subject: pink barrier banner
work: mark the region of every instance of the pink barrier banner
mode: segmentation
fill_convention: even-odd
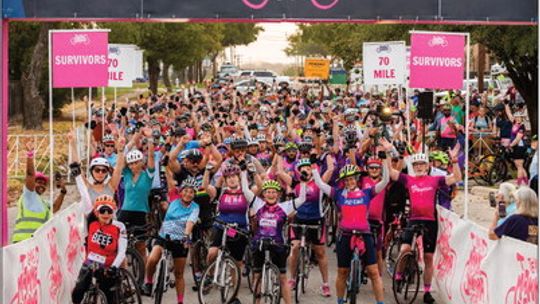
[[[439,224],[437,246],[434,258],[434,286],[440,299],[445,303],[460,304],[489,304],[493,303],[510,304],[529,304],[538,303],[538,246],[515,239],[506,237],[496,241],[488,240],[487,229],[469,221],[461,219],[458,215],[438,206]]]
[[[84,87],[103,87],[108,85],[108,67],[107,63],[108,55],[108,31],[85,31],[78,30],[74,31],[55,31],[51,32],[52,68],[52,87],[57,88]]]
[[[465,35],[448,34],[440,33],[411,33],[410,73],[409,87],[414,88],[441,89],[463,89],[464,69],[466,62],[464,57]]]

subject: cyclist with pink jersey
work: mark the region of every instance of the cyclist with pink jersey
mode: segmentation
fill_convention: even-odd
[[[375,245],[368,220],[368,215],[371,205],[372,199],[385,188],[389,181],[388,172],[390,165],[387,159],[383,168],[382,178],[375,186],[364,189],[359,188],[358,176],[362,173],[356,165],[345,165],[341,170],[339,174],[339,179],[343,182],[344,188],[332,187],[322,181],[320,176],[317,170],[312,170],[313,178],[318,187],[326,194],[333,198],[340,214],[339,229],[339,234],[336,246],[338,269],[338,273],[336,283],[337,303],[341,304],[345,303],[345,297],[346,283],[349,273],[353,254],[353,250],[350,245],[351,239],[354,231],[361,231],[363,240],[365,245],[365,252],[362,256],[365,266],[366,272],[372,283],[373,290],[377,304],[384,304],[383,284],[382,279],[379,273],[377,262]]]
[[[435,250],[438,226],[436,212],[436,193],[439,188],[452,185],[460,181],[462,177],[457,158],[460,146],[458,143],[449,153],[452,160],[453,166],[452,174],[447,176],[429,176],[429,159],[427,155],[423,153],[418,153],[411,156],[410,160],[412,164],[414,176],[402,173],[395,169],[390,169],[390,176],[393,181],[398,181],[404,184],[409,193],[410,201],[410,218],[407,225],[402,235],[402,245],[400,255],[411,250],[411,245],[413,237],[413,232],[411,228],[415,225],[422,225],[425,229],[423,233],[424,255],[425,266],[424,279],[424,303],[433,303],[435,301],[430,292],[433,273],[433,254]],[[395,280],[400,282],[402,274],[398,270],[403,269],[404,265],[397,265],[398,271]],[[383,139],[382,143],[385,148],[391,148],[392,144]]]

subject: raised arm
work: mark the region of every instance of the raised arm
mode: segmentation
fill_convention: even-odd
[[[301,206],[306,200],[306,191],[307,193],[306,187],[306,183],[302,181],[298,198],[293,199],[292,203],[293,203],[295,209]]]
[[[35,174],[34,159],[33,161],[35,151],[34,149],[34,145],[33,140],[31,140],[26,143],[27,158],[26,165],[26,170],[25,187],[30,191],[34,191],[35,189]]]
[[[382,170],[382,178],[375,186],[375,193],[379,193],[384,190],[384,188],[388,185],[389,179],[389,175],[390,163],[389,158],[387,158],[384,160],[384,164]]]
[[[212,200],[216,197],[216,193],[217,193],[216,189],[214,186],[210,185],[210,171],[211,171],[209,167],[215,166],[214,162],[209,162],[206,167],[204,173],[203,177],[202,186],[206,191]]]
[[[124,155],[125,138],[121,136],[118,140],[117,145],[117,160],[110,182],[109,182],[112,189],[115,190],[117,189],[121,179],[123,170],[125,165],[125,153]]]
[[[461,181],[462,177],[461,170],[458,163],[458,159],[457,157],[460,149],[460,145],[458,142],[454,147],[449,153],[453,164],[453,174],[448,176],[446,176],[445,181],[448,186],[452,185],[460,181]]]
[[[247,200],[247,201],[251,203],[255,198],[255,195],[251,190],[249,186],[247,175],[247,171],[243,170],[240,175],[241,179],[241,185],[243,193]]]
[[[389,166],[385,166],[388,171],[389,178],[393,181],[397,181],[399,178],[400,171],[396,170],[392,166],[388,165]],[[385,138],[381,138],[379,141],[380,144],[386,152],[389,152],[394,149],[394,147],[392,143],[388,142]],[[384,167],[383,169],[383,175],[384,173]]]
[[[319,173],[316,169],[313,168],[312,171],[313,179],[316,184],[321,190],[323,193],[329,196],[331,196],[332,192],[332,187],[326,183],[322,181],[322,180]]]
[[[505,103],[505,111],[509,120],[512,121],[514,121],[514,117],[511,110],[510,105],[507,103]]]

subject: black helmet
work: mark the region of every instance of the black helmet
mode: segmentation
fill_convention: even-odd
[[[241,138],[235,138],[230,144],[231,148],[234,149],[238,149],[247,148],[248,144],[246,140]]]
[[[203,156],[201,152],[197,149],[189,149],[184,152],[184,158],[185,158],[193,162],[200,162],[203,158]]]

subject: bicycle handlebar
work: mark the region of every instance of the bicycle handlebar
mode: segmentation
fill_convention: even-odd
[[[221,225],[226,227],[230,229],[232,228],[233,229],[238,233],[247,237],[250,237],[249,232],[238,228],[239,225],[236,223],[228,223],[220,220],[216,218],[214,218],[214,222]]]

